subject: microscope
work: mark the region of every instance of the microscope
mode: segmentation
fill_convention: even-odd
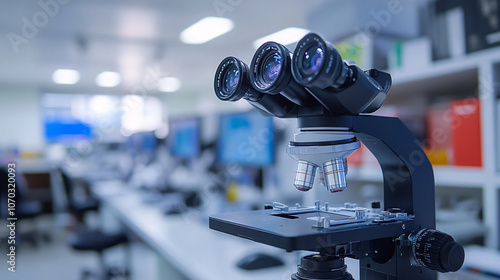
[[[289,252],[298,250],[311,251],[315,254],[302,257],[296,273],[291,276],[291,280],[310,280],[314,279],[349,280],[353,279],[344,262],[346,257],[360,260],[360,280],[436,280],[438,272],[455,272],[462,266],[465,256],[463,247],[448,234],[435,230],[434,178],[432,166],[416,138],[398,118],[369,115],[380,108],[391,86],[391,77],[388,73],[374,69],[363,71],[354,65],[342,60],[336,49],[320,35],[311,32],[299,41],[293,54],[284,46],[275,42],[267,42],[257,50],[249,66],[235,57],[227,57],[220,63],[215,74],[214,87],[217,97],[224,101],[246,100],[265,116],[297,119],[299,131],[289,143],[286,152],[298,162],[294,184],[299,191],[310,191],[316,176],[329,193],[341,192],[347,187],[347,157],[360,147],[360,141],[374,154],[382,170],[384,190],[383,203],[373,203],[370,209],[349,203],[335,207],[316,202],[314,206],[286,205],[277,202],[255,211],[215,214],[210,217],[209,224],[211,229],[284,249]]]

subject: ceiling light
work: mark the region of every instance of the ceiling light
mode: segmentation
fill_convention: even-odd
[[[195,23],[180,33],[180,37],[181,41],[187,44],[203,44],[232,30],[234,26],[232,20],[226,18],[216,17],[206,17]]]
[[[266,42],[273,41],[284,45],[288,45],[294,43],[298,41],[308,33],[311,31],[305,29],[294,27],[290,27],[285,29],[284,29],[256,40],[253,44],[253,47],[256,49]]]
[[[101,73],[96,77],[96,84],[101,87],[116,87],[121,81],[121,77],[119,73],[115,72],[106,71]]]
[[[181,86],[181,82],[178,78],[172,77],[166,77],[161,79],[160,78],[159,83],[158,90],[164,92],[175,92],[179,90]]]
[[[103,95],[95,95],[90,98],[89,105],[90,109],[93,113],[102,115],[103,114],[107,114],[111,113],[115,105],[115,103],[113,99],[109,96]]]
[[[57,84],[69,84],[67,85],[75,84],[79,81],[80,77],[80,73],[78,71],[70,69],[58,69],[53,73],[52,78],[53,82]]]

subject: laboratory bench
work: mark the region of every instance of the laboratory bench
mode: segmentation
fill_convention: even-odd
[[[305,252],[296,252],[288,253],[283,250],[244,239],[231,236],[209,229],[207,213],[196,211],[175,215],[167,215],[158,204],[146,201],[144,196],[139,189],[131,187],[121,181],[102,181],[94,182],[91,189],[93,193],[102,203],[102,211],[115,218],[124,229],[137,238],[153,251],[157,257],[157,273],[158,279],[171,279],[216,280],[224,279],[241,280],[260,279],[265,280],[290,279],[290,275],[296,271],[300,257],[309,253]],[[286,264],[282,266],[249,271],[243,270],[236,266],[237,262],[246,256],[255,252],[260,252],[279,257]],[[489,259],[500,259],[500,253],[474,246],[466,248],[466,259],[464,267],[477,267],[478,260],[487,250]],[[499,279],[481,273],[464,270],[454,273],[440,274],[438,279],[445,280],[451,279],[456,280],[480,279],[485,280]],[[360,262],[349,258],[345,258],[348,270],[356,280],[359,275],[358,268]],[[106,229],[106,222],[103,229],[112,231],[117,229],[112,226]],[[133,270],[131,275],[137,275]]]

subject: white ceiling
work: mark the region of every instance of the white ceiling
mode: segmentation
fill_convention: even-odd
[[[37,0],[2,0],[0,7],[0,84],[13,86],[26,85],[35,87],[42,92],[61,92],[129,94],[154,93],[151,87],[151,78],[160,75],[178,76],[184,85],[176,95],[212,94],[214,72],[220,60],[229,55],[237,56],[249,63],[253,54],[252,42],[256,39],[290,26],[305,27],[308,12],[326,1],[322,0],[305,1],[301,0],[265,1],[243,0],[192,0],[188,1],[158,0],[41,0],[41,2],[69,2],[59,6],[57,13],[49,17],[46,25],[40,27],[26,43],[21,43],[17,54],[8,37],[12,33],[23,36],[24,18],[33,23],[33,17],[43,21],[43,10]],[[236,27],[230,32],[203,45],[187,45],[180,42],[178,35],[182,30],[205,16],[223,16],[233,20]],[[71,68],[79,70],[82,76],[78,85],[57,85],[52,82],[51,75],[56,68]],[[94,82],[95,76],[102,71],[119,71],[123,76],[123,82],[118,88],[106,89],[97,87]],[[215,7],[229,7],[228,11],[219,10]]]

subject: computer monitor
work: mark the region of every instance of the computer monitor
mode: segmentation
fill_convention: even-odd
[[[149,131],[151,132],[145,132],[141,133],[142,135],[142,143],[141,147],[142,151],[149,152],[154,152],[156,148],[157,139],[154,131]]]
[[[169,134],[167,138],[168,147],[171,155],[177,158],[186,159],[190,159],[198,157],[200,154],[200,119],[196,117],[188,118],[172,119],[170,122]]]
[[[90,125],[82,122],[76,119],[70,118],[54,118],[46,117],[44,120],[45,138],[48,143],[63,142],[72,142],[74,141],[92,139],[92,129]]]
[[[149,131],[147,132],[138,132],[133,134],[128,137],[127,142],[127,146],[130,152],[132,152],[134,155],[146,153],[153,153],[156,148],[156,144],[157,140],[154,131]]]
[[[220,128],[217,154],[218,162],[226,164],[238,164],[252,166],[265,166],[273,164],[274,160],[274,136],[273,121],[271,117],[265,117],[255,110],[250,112],[229,114],[220,116]]]

